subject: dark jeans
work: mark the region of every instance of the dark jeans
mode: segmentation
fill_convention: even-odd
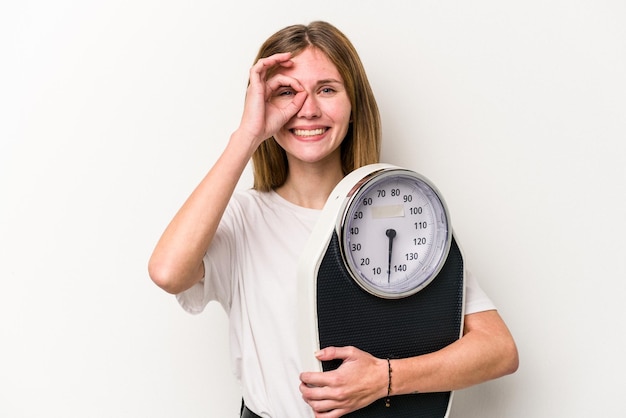
[[[261,418],[247,408],[242,400],[240,415],[240,418]]]

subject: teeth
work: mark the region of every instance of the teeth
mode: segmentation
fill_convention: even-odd
[[[298,136],[311,136],[320,135],[324,133],[324,129],[323,128],[319,128],[319,129],[310,130],[294,129],[294,134]]]

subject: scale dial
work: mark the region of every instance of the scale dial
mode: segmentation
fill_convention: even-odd
[[[379,297],[391,299],[406,297],[420,291],[434,279],[445,262],[451,244],[451,232],[447,207],[435,187],[424,177],[412,171],[398,168],[389,168],[375,172],[364,178],[352,191],[338,225],[342,255],[352,277],[363,289]]]

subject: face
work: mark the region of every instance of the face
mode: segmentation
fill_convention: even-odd
[[[351,104],[341,76],[335,66],[324,53],[314,48],[308,48],[292,59],[294,65],[288,68],[282,68],[279,73],[297,80],[304,88],[307,94],[306,100],[300,109],[274,137],[278,143],[286,152],[291,163],[298,161],[309,163],[313,163],[330,159],[335,159],[340,162],[340,145],[348,131],[351,115]],[[289,100],[289,96],[293,93],[288,86],[278,90],[272,100]]]

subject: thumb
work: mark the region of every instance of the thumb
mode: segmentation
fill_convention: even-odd
[[[297,91],[291,102],[289,102],[284,110],[285,115],[286,114],[290,116],[286,119],[290,119],[294,115],[298,113],[303,106],[305,101],[308,96],[307,92],[303,90],[299,90],[301,91]]]

